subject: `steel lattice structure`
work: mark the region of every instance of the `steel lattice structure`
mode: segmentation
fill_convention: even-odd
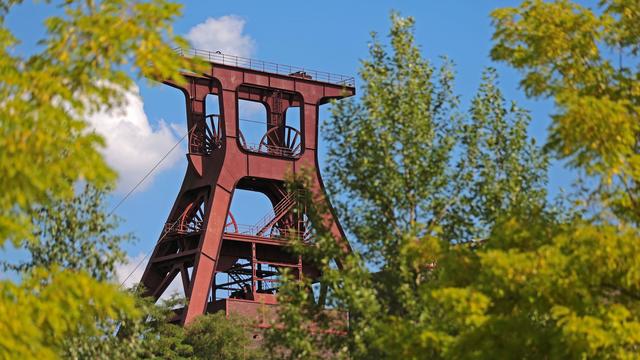
[[[300,276],[315,278],[319,276],[318,270],[286,249],[289,236],[308,237],[310,232],[304,209],[298,200],[299,194],[287,192],[284,181],[287,174],[310,170],[313,193],[324,195],[324,188],[319,172],[317,155],[319,106],[333,100],[355,95],[353,78],[209,52],[194,50],[186,53],[179,49],[179,55],[204,57],[211,64],[207,73],[183,73],[186,83],[179,84],[168,81],[164,83],[180,90],[185,94],[189,142],[187,158],[189,163],[181,188],[141,279],[149,296],[160,297],[174,279],[180,275],[188,302],[187,306],[179,311],[176,320],[184,325],[203,313],[216,311],[237,312],[253,317],[266,316],[259,308],[276,306],[279,273],[288,267]],[[238,225],[229,210],[235,189],[251,190],[266,194],[274,209],[256,224],[250,226]],[[238,100],[261,102],[267,108],[267,117],[264,135],[259,144],[247,144],[239,126]],[[300,107],[300,130],[287,125],[286,110],[291,107]],[[323,214],[330,221],[332,234],[348,248],[344,234],[333,214]],[[209,93],[219,97],[219,113],[207,112],[204,99]],[[226,274],[226,281],[217,280],[216,274]]]

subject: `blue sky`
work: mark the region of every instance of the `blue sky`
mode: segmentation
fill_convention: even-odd
[[[518,88],[519,75],[513,70],[492,62],[489,57],[492,30],[489,15],[495,7],[516,6],[519,1],[425,1],[331,1],[184,1],[183,16],[175,24],[176,33],[187,36],[201,47],[249,56],[260,59],[337,73],[356,75],[361,59],[367,58],[367,46],[372,30],[385,37],[389,26],[389,13],[393,9],[416,18],[415,37],[425,57],[436,60],[439,55],[447,55],[455,62],[457,75],[456,85],[466,107],[478,86],[483,68],[491,65],[499,70],[501,87],[508,100],[516,100],[520,106],[530,110],[533,116],[529,134],[543,143],[553,105],[548,101],[527,100]],[[106,151],[106,157],[121,174],[118,192],[113,195],[112,204],[116,204],[124,195],[186,131],[184,100],[179,91],[163,86],[153,86],[145,81],[138,81],[139,93],[132,92],[127,117],[114,119],[114,115],[102,114],[92,119],[94,126],[106,133],[111,145]],[[121,231],[131,231],[138,237],[138,242],[125,246],[134,263],[152,250],[179,189],[187,163],[184,154],[186,147],[184,142],[139,190],[133,193],[116,211],[124,220]],[[27,52],[41,34],[41,21],[51,11],[51,7],[28,3],[18,7],[6,21],[24,43],[22,49]],[[240,193],[235,199],[232,210],[240,222],[261,217],[266,209],[266,200],[259,201]],[[556,189],[570,185],[570,175],[555,164],[550,172],[550,188]],[[239,214],[241,206],[251,206],[249,211]],[[17,256],[13,250],[0,256]],[[133,266],[127,265],[121,270],[126,273]],[[328,114],[325,108],[320,117],[326,119]],[[139,152],[134,156],[122,149]]]

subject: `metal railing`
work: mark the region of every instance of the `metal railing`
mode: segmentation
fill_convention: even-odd
[[[199,233],[202,229],[203,221],[197,220],[193,220],[189,223],[180,220],[176,220],[176,221],[165,223],[162,234],[162,237],[169,235],[180,234]]]
[[[289,157],[296,158],[301,155],[301,148],[295,149],[295,151],[287,147],[283,147],[274,145],[269,145],[250,143],[243,143],[242,145],[244,149],[252,152],[271,155],[283,157]]]
[[[284,229],[274,228],[272,232],[264,232],[260,234],[262,227],[253,225],[238,224],[238,232],[227,232],[227,234],[236,234],[256,237],[284,241],[289,240],[292,236],[296,238],[303,239],[304,234],[297,230],[292,228],[288,229]]]
[[[351,87],[355,86],[355,78],[352,76],[336,74],[288,65],[225,54],[219,51],[213,51],[194,49],[183,49],[179,47],[173,49],[182,57],[198,57],[214,63],[239,67],[254,70],[307,79],[339,85]]]
[[[254,225],[260,228],[260,229],[256,235],[260,235],[274,226],[276,221],[283,215],[290,210],[295,205],[296,201],[295,193],[290,193],[277,204],[273,209],[273,213],[268,213]]]
[[[285,213],[289,212],[301,198],[303,192],[300,190],[291,192],[277,203],[272,210],[265,215],[253,225],[237,224],[237,234],[267,238],[279,240],[287,240],[292,236],[304,240],[306,235],[306,231],[301,231],[295,228],[279,228],[275,226],[278,219]],[[227,229],[224,231],[231,234]]]

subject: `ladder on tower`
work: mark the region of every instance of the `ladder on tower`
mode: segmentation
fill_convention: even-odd
[[[282,91],[276,90],[274,93],[271,115],[272,115],[271,122],[271,126],[281,126],[282,116]]]

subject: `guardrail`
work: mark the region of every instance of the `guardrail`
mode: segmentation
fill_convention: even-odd
[[[162,237],[169,235],[178,234],[180,235],[192,233],[199,233],[202,229],[203,221],[198,220],[194,220],[189,223],[178,220],[174,221],[165,223],[162,234]]]
[[[238,231],[236,234],[278,240],[287,241],[291,236],[302,239],[304,235],[303,233],[294,229],[282,229],[274,228],[274,232],[267,232],[260,234],[261,228],[260,226],[252,225],[238,224]],[[234,234],[234,232],[226,232],[229,234]]]
[[[262,154],[266,154],[283,157],[289,157],[296,158],[301,155],[301,148],[299,148],[294,151],[287,147],[282,147],[274,145],[263,145],[252,143],[243,143],[243,148],[248,151]]]
[[[178,47],[173,50],[182,57],[198,57],[214,63],[239,67],[260,71],[295,77],[351,87],[355,86],[355,78],[352,76],[336,74],[294,66],[264,61],[232,55],[225,54],[219,51],[213,51],[194,49],[183,49]]]

